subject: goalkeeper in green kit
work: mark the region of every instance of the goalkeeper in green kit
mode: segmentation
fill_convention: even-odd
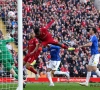
[[[14,62],[12,54],[8,49],[6,46],[6,43],[9,42],[14,42],[14,40],[15,39],[11,38],[7,40],[3,40],[5,39],[0,38],[0,63],[2,63],[6,71],[8,71],[12,74],[14,78],[18,80],[18,74],[17,76],[18,72],[18,69],[14,66]]]

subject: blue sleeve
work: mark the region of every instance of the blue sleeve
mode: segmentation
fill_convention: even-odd
[[[44,52],[48,51],[48,48],[43,48],[42,51]]]
[[[61,47],[52,45],[51,44],[50,49],[61,49],[59,48]]]

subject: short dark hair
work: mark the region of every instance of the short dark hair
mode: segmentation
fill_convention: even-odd
[[[95,34],[97,31],[97,30],[94,26],[92,29],[94,32]]]
[[[60,38],[57,36],[53,37],[58,39],[58,41],[60,41]]]
[[[92,28],[92,29],[94,32],[95,34],[97,31],[97,29],[95,27],[88,27],[88,31],[89,30]]]
[[[34,29],[34,33],[37,34],[38,34],[39,30],[39,27],[35,27]]]
[[[94,32],[95,34],[97,31],[98,30],[94,27],[92,27],[92,29]]]

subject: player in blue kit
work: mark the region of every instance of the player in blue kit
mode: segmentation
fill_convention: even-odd
[[[88,64],[87,71],[86,82],[80,83],[80,85],[88,86],[89,80],[91,76],[91,71],[95,71],[98,76],[100,77],[100,72],[97,67],[97,66],[99,62],[100,55],[98,49],[98,39],[95,34],[97,32],[96,28],[92,27],[90,27],[89,30],[90,36],[91,34],[90,41],[90,42],[86,44],[79,47],[79,48],[84,47],[90,47],[91,51],[91,57]]]
[[[46,51],[50,51],[51,59],[47,64],[47,76],[49,80],[50,84],[49,86],[54,86],[54,84],[52,80],[51,74],[65,75],[69,80],[70,75],[69,77],[69,73],[60,71],[57,71],[58,68],[61,62],[60,55],[59,56],[60,50],[61,47],[54,45],[50,45],[49,48],[44,48],[43,51],[45,52]],[[59,40],[59,38],[55,37],[54,40],[56,42],[60,41]]]

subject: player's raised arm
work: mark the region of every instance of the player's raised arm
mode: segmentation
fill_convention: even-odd
[[[96,40],[96,35],[94,34],[97,32],[96,28],[90,27],[92,28],[89,28],[90,35],[93,31],[95,33],[93,34],[92,35],[90,38],[90,42],[81,46],[79,46],[79,48],[84,47],[91,47],[92,45]]]
[[[47,29],[49,29],[54,22],[56,20],[53,20],[49,22],[45,27]]]

